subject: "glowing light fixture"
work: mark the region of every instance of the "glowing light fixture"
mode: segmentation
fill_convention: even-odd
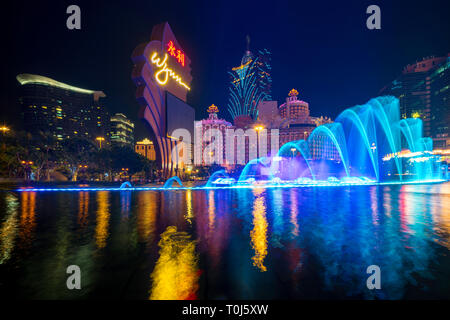
[[[172,70],[173,69],[168,68],[167,64],[168,54],[164,54],[164,58],[161,62],[161,58],[159,57],[158,56],[157,52],[154,52],[151,57],[151,62],[156,65],[156,67],[160,69],[155,73],[155,80],[161,85],[166,85],[169,79],[169,76],[176,82],[187,89],[188,90],[190,90],[190,87],[181,80],[183,79]]]
[[[1,126],[3,127],[0,127],[0,132],[1,130],[3,134],[4,134],[9,131],[11,130],[7,127],[5,126]]]
[[[96,140],[99,141],[99,147],[101,150],[102,142],[103,141],[106,139],[103,137],[97,137]]]

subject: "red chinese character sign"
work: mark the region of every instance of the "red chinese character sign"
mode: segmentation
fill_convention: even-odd
[[[172,40],[167,43],[167,50],[171,56],[176,58],[179,64],[180,63],[184,68],[185,64],[185,56],[183,52],[175,47],[175,45]]]
[[[137,87],[136,92],[136,98],[141,107],[140,116],[150,128],[152,139],[157,142],[159,150],[157,153],[157,160],[161,165],[165,177],[170,177],[173,173],[173,165],[170,158],[172,148],[176,143],[168,137],[166,118],[166,91],[183,101],[186,102],[187,92],[191,90],[190,85],[192,78],[191,73],[190,60],[176,39],[168,23],[167,22],[155,26],[152,31],[151,40],[136,47],[132,55],[132,60],[134,64],[132,75],[132,79]]]

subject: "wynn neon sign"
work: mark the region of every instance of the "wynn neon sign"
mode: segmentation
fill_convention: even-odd
[[[167,64],[168,54],[164,54],[164,58],[161,62],[161,58],[159,57],[158,56],[157,52],[154,52],[151,57],[151,62],[156,65],[158,69],[155,74],[155,78],[157,82],[161,85],[166,85],[170,77],[179,84],[184,87],[188,90],[190,90],[190,87],[183,82],[181,77],[175,73],[172,69],[168,68]]]

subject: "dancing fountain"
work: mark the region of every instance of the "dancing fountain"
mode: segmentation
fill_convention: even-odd
[[[283,145],[275,156],[254,159],[248,162],[238,177],[230,177],[224,169],[213,173],[204,186],[185,187],[177,176],[168,179],[163,187],[134,187],[125,183],[119,188],[102,188],[101,190],[172,190],[222,188],[250,188],[256,186],[277,187],[328,186],[439,182],[447,180],[447,165],[440,161],[440,157],[433,154],[433,143],[431,138],[422,136],[422,120],[418,118],[400,119],[399,99],[391,96],[383,96],[372,99],[363,105],[358,105],[343,111],[337,118],[335,122],[322,125],[314,129],[307,140],[292,141]],[[29,188],[18,190],[22,191],[89,190],[93,188],[41,189]],[[173,182],[177,182],[180,186],[172,187]]]
[[[373,98],[367,103],[344,110],[337,118],[335,122],[317,127],[306,140],[291,141],[283,145],[275,157],[264,157],[252,160],[243,168],[236,185],[248,184],[285,185],[291,186],[300,185],[337,185],[417,182],[439,181],[446,179],[447,167],[440,162],[440,158],[432,154],[432,138],[422,137],[422,120],[418,118],[400,119],[399,99],[389,96]],[[209,181],[208,185],[216,183]]]

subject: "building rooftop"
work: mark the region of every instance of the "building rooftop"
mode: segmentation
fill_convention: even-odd
[[[153,143],[152,141],[147,138],[145,138],[141,141],[136,142],[137,145],[152,145]]]
[[[22,85],[31,84],[39,84],[46,85],[63,89],[68,90],[75,92],[87,94],[91,94],[98,98],[99,97],[107,97],[102,91],[97,91],[85,89],[80,88],[73,86],[54,80],[50,78],[38,75],[30,74],[19,74],[16,78],[18,82]]]
[[[446,57],[442,57],[428,56],[430,57],[425,57],[419,61],[416,61],[416,63],[405,66],[403,70],[403,74],[419,72],[426,72],[443,62],[445,61]]]

